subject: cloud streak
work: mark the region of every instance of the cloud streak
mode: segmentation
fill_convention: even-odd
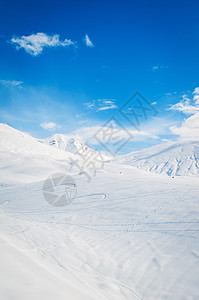
[[[15,37],[11,38],[10,42],[17,48],[15,49],[23,49],[29,54],[33,56],[37,56],[43,52],[44,48],[53,47],[58,47],[60,46],[65,47],[72,46],[76,46],[76,42],[69,40],[71,39],[66,39],[62,41],[60,40],[60,36],[57,34],[51,36],[44,33],[38,33],[27,36]]]
[[[22,88],[23,81],[18,81],[12,80],[14,81],[6,80],[0,80],[1,85],[8,87],[15,87]]]
[[[99,100],[94,100],[83,104],[85,105],[87,109],[93,109],[97,112],[102,111],[113,109],[119,108],[118,107],[115,103],[116,100],[114,99],[97,99]]]
[[[86,46],[90,47],[94,47],[94,45],[87,34],[86,33],[84,40],[84,41],[86,45]]]
[[[157,71],[165,69],[168,69],[168,66],[160,65],[156,65],[152,66],[152,71]]]

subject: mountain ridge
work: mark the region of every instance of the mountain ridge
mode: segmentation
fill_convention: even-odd
[[[175,142],[169,142],[134,152],[108,160],[111,162],[127,165],[150,172],[172,176],[188,176],[192,175],[197,176],[199,175],[199,139],[194,139],[186,140],[188,139]],[[98,153],[98,152],[80,141],[67,135],[59,134],[55,134],[50,137],[42,139],[36,139],[27,133],[19,131],[4,123],[0,123],[0,150],[4,152],[13,153],[18,153],[27,156],[33,155],[45,157],[49,157],[60,160],[70,160],[70,157],[76,157],[76,155],[90,155]]]
[[[138,151],[127,154],[114,159],[113,161],[118,163],[132,166],[141,169],[155,173],[162,174],[166,174],[170,176],[199,175],[199,140],[189,139],[191,140],[183,140],[175,142],[169,142]]]

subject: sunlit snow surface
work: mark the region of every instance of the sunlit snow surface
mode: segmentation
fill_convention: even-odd
[[[114,159],[115,162],[133,166],[137,168],[159,174],[163,174],[171,176],[191,176],[199,176],[199,140],[182,140],[184,141],[173,142],[169,142],[146,149],[128,154]]]
[[[189,177],[181,176],[173,178],[168,176],[148,173],[129,166],[124,166],[116,164],[106,164],[105,169],[100,171],[89,183],[84,175],[69,171],[68,159],[69,153],[41,144],[32,138],[25,135],[24,142],[18,140],[18,133],[8,133],[3,126],[1,133],[0,162],[0,216],[1,220],[0,241],[0,299],[4,300],[11,299],[21,300],[30,299],[58,299],[86,299],[108,299],[199,299],[199,180],[197,176]],[[77,195],[75,200],[69,205],[57,208],[48,204],[44,199],[42,193],[43,182],[47,177],[56,172],[65,172],[71,175],[77,183]],[[33,151],[26,143],[32,143]]]

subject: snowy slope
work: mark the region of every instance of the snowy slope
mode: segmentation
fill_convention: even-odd
[[[0,299],[31,300],[47,299],[52,300],[73,300],[88,299],[97,300],[172,299],[197,299],[199,294],[198,282],[199,278],[199,234],[199,208],[198,203],[199,183],[198,178],[187,178],[179,177],[174,180],[166,176],[147,174],[131,167],[112,165],[89,183],[82,177],[73,174],[79,190],[76,199],[67,207],[56,208],[51,206],[43,199],[41,191],[43,182],[20,185],[9,185],[0,187],[0,265]]]
[[[87,178],[77,172],[72,172],[68,166],[69,155],[76,155],[41,143],[28,135],[13,129],[5,125],[1,125],[0,148],[0,300],[38,300],[42,299],[55,300],[97,300],[172,299],[198,299],[199,291],[199,207],[198,203],[199,185],[199,177],[186,177],[180,176],[173,179],[167,176],[143,172],[131,166],[109,163],[88,183]],[[48,204],[44,199],[42,193],[43,182],[49,175],[60,171],[71,175],[77,183],[77,196],[70,205],[62,207],[55,207]]]
[[[69,136],[61,134],[54,134],[53,136],[43,139],[40,141],[46,144],[54,147],[68,152],[75,153],[82,152],[86,154],[87,153],[91,151],[91,152],[95,152],[94,150],[80,141]]]
[[[86,157],[96,156],[99,153],[81,142],[60,134],[56,134],[52,137],[41,140],[36,139],[28,134],[15,129],[6,124],[0,123],[0,164],[2,167],[0,171],[4,172],[4,177],[14,178],[18,181],[24,181],[28,182],[37,181],[45,178],[49,172],[58,169],[67,172],[71,167],[71,161],[80,159],[80,154]],[[109,160],[107,156],[103,155],[103,160]],[[30,167],[33,172],[28,172]],[[12,170],[10,175],[7,173]],[[3,182],[0,178],[0,183]]]
[[[139,151],[135,152],[116,158],[114,161],[118,163],[123,164],[130,165],[143,170],[148,171],[154,172],[160,174],[166,174],[171,176],[180,175],[199,175],[199,141],[185,141],[187,140],[179,142],[170,142]]]
[[[6,151],[10,153],[16,153],[24,155],[41,155],[50,156],[56,158],[56,159],[67,158],[69,157],[69,152],[68,154],[55,148],[54,149],[45,144],[40,142],[40,141],[26,133],[22,132],[11,127],[6,124],[2,123],[0,123],[0,150],[2,151]]]
[[[9,180],[28,182],[37,181],[45,178],[49,172],[52,172],[58,169],[61,171],[66,171],[70,168],[70,164],[71,158],[75,158],[74,154],[55,148],[53,148],[47,145],[42,143],[35,138],[31,136],[26,133],[21,132],[5,124],[0,123],[0,175],[3,174],[0,178],[0,183],[4,183],[4,181]]]

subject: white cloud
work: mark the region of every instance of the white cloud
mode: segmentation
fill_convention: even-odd
[[[109,110],[110,109],[114,109],[118,108],[116,104],[115,103],[116,100],[114,99],[97,99],[99,100],[94,100],[83,104],[87,107],[85,108],[91,109],[95,109],[96,112],[101,111]]]
[[[22,88],[23,81],[16,81],[4,80],[0,80],[0,82],[2,85],[10,87],[11,85],[11,87],[15,87]]]
[[[110,127],[100,126],[86,126],[88,127],[83,127],[78,129],[70,134],[72,136],[77,138],[78,139],[84,141],[82,142],[87,142],[92,145],[98,145],[99,143],[94,137],[97,132],[102,129],[106,131]],[[151,139],[158,139],[158,137],[154,135],[144,131],[140,131],[129,129],[127,129],[130,134],[134,137],[134,140],[138,141],[142,140]],[[112,123],[112,127],[113,127],[112,131],[113,135],[116,134],[121,139],[125,138],[126,137],[126,133],[125,130],[121,130],[118,134],[118,129],[115,123],[113,121]]]
[[[195,113],[199,112],[199,88],[195,88],[192,99],[185,94],[182,96],[182,100],[179,102],[173,105],[168,109],[170,110],[174,110],[179,111],[187,115],[191,115]]]
[[[193,100],[195,101],[196,105],[199,105],[199,87],[195,88],[195,89],[193,93],[194,97],[193,95]]]
[[[181,112],[185,114],[186,115],[191,115],[191,116],[184,120],[180,127],[174,126],[170,127],[171,132],[174,134],[178,135],[182,138],[199,138],[199,87],[197,87],[192,94],[194,96],[190,98],[186,95],[183,95],[183,99],[178,103],[170,107],[170,110],[176,110]]]
[[[156,65],[152,67],[152,70],[158,70],[160,68],[158,67],[160,66]]]
[[[99,107],[97,111],[102,111],[112,109],[116,109],[117,107],[117,105],[113,104],[110,105]]]
[[[84,40],[84,41],[88,47],[94,47],[94,45],[86,33]]]
[[[41,123],[40,125],[43,129],[48,130],[54,130],[58,128],[60,128],[60,126],[53,122],[47,122],[49,123],[43,122],[45,123]]]
[[[104,104],[114,104],[112,103],[116,100],[108,100],[104,99],[102,100]],[[99,101],[99,100],[98,99],[98,101]]]
[[[95,107],[95,106],[94,102],[88,102],[83,104],[87,107],[85,108],[89,108],[88,109]]]
[[[194,94],[199,94],[199,87],[196,87],[193,93]]]
[[[171,96],[177,94],[176,90],[175,92],[171,92],[164,94],[167,96]]]
[[[70,46],[75,46],[76,42],[71,41],[70,39],[66,39],[60,42],[59,35],[57,34],[51,36],[44,33],[36,33],[38,34],[33,34],[29,36],[14,37],[9,41],[16,46],[16,49],[24,48],[25,51],[30,54],[34,56],[38,55],[42,52],[45,47],[56,47],[61,46],[65,47]]]
[[[155,71],[166,69],[168,69],[168,66],[160,65],[154,65],[153,67],[152,65],[152,70]]]
[[[170,127],[171,132],[176,135],[178,135],[182,138],[199,138],[199,113],[195,113],[195,114],[185,120],[180,127],[176,127],[174,126]]]
[[[190,104],[185,104],[182,102],[180,102],[174,105],[169,108],[170,110],[174,110],[179,111],[185,114],[190,115],[191,115],[199,111],[199,106],[189,105]]]

